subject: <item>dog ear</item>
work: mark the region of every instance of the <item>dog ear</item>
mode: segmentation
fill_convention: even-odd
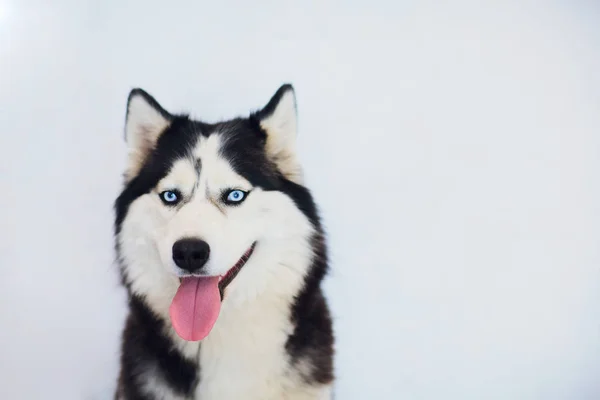
[[[129,180],[138,173],[147,157],[154,148],[159,137],[170,124],[173,117],[165,110],[160,105],[154,98],[142,89],[136,88],[130,92],[127,102],[127,109],[125,127],[125,137],[128,147],[128,165],[125,175],[127,180]]]
[[[294,89],[291,84],[283,84],[272,97],[266,106],[255,114],[262,129],[266,132],[267,138],[265,147],[268,156],[276,165],[286,178],[300,184],[302,180],[302,172],[296,156],[297,112],[296,98]]]

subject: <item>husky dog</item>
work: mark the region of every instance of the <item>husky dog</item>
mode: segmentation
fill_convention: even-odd
[[[115,397],[119,400],[185,400],[271,400],[330,399],[332,395],[334,340],[330,315],[321,285],[328,268],[326,245],[317,209],[310,192],[303,184],[303,176],[295,148],[297,124],[295,92],[290,84],[279,87],[265,107],[248,115],[217,123],[209,123],[166,111],[151,95],[136,87],[128,96],[125,130],[128,153],[123,189],[115,203],[115,244],[123,284],[127,290],[129,311],[122,337],[120,372]]]

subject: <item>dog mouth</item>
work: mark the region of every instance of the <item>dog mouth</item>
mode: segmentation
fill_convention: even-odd
[[[240,258],[233,267],[232,267],[223,275],[219,275],[219,279],[218,286],[221,297],[222,300],[225,288],[231,283],[241,270],[244,265],[246,264],[253,252],[257,242],[255,240],[252,244]],[[190,278],[187,276],[178,278],[181,285],[185,279]]]
[[[240,258],[234,266],[228,270],[226,274],[221,277],[220,278],[218,285],[221,297],[223,300],[224,291],[227,286],[232,282],[250,258],[255,248],[256,242],[254,242],[248,249]]]
[[[256,245],[255,241],[250,247],[230,269],[223,276],[189,276],[180,278],[180,285],[168,309],[173,327],[179,336],[185,340],[192,341],[201,340],[209,334],[218,317],[223,299],[225,289],[239,273],[250,258]]]

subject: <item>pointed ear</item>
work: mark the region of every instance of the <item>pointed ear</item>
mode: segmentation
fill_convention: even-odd
[[[267,137],[266,144],[266,151],[268,156],[277,166],[282,173],[289,179],[297,183],[301,183],[302,179],[302,172],[296,154],[297,115],[296,101],[294,87],[290,84],[283,84],[276,92],[265,107],[255,114],[261,127],[266,133]]]
[[[173,117],[165,110],[160,105],[153,97],[141,89],[135,88],[130,93],[128,97],[125,127],[125,137],[128,147],[128,166],[125,174],[128,181],[138,173],[147,157],[154,148],[159,137],[170,124]]]

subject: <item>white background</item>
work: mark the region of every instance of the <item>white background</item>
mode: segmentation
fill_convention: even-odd
[[[124,295],[118,284],[112,246],[112,203],[119,191],[124,160],[123,124],[126,96],[133,85],[147,89],[170,111],[186,111],[210,121],[248,112],[264,105],[282,82],[292,82],[297,90],[300,118],[300,151],[310,186],[319,202],[330,237],[333,270],[326,283],[337,330],[337,399],[490,400],[584,400],[600,398],[600,3],[592,1],[533,2],[503,1],[440,2],[382,1],[259,2],[55,1],[0,0],[0,399],[111,399],[117,373],[119,336],[124,316]]]

